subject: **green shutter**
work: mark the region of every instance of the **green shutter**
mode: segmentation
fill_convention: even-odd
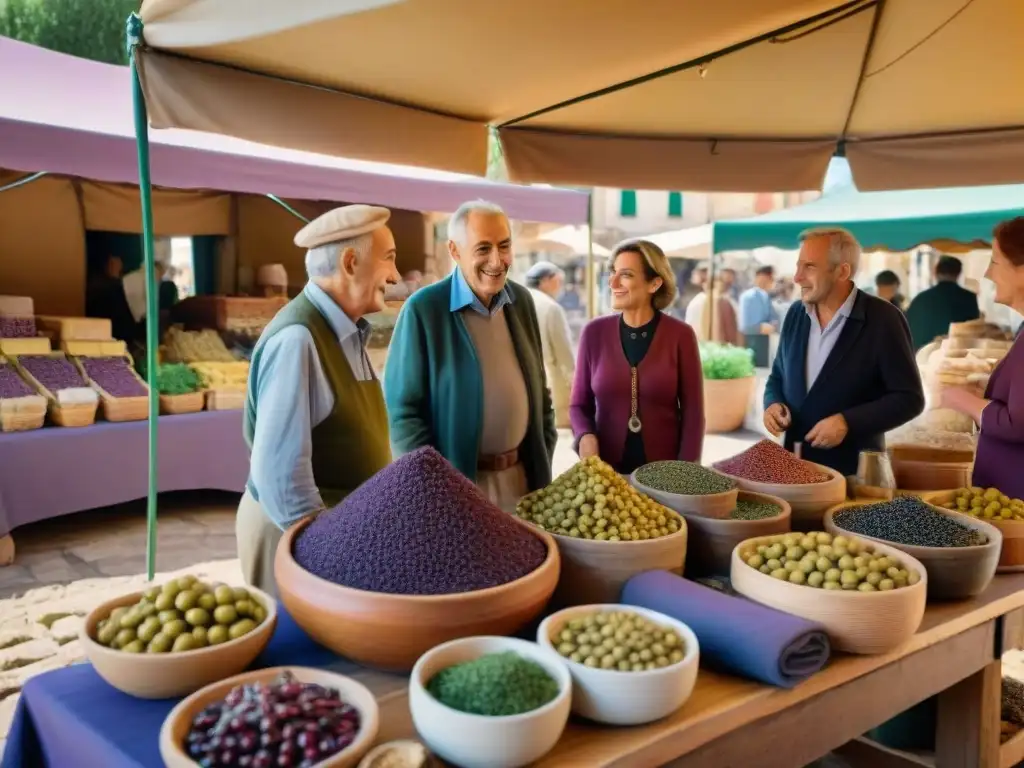
[[[637,194],[635,190],[622,190],[620,193],[620,217],[627,218],[636,217],[637,213]]]
[[[668,201],[668,216],[672,218],[682,218],[683,214],[683,194],[677,191],[669,192]]]

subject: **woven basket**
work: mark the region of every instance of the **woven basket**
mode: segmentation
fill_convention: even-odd
[[[175,395],[159,395],[161,413],[168,414],[181,414],[194,413],[202,411],[205,405],[205,394],[201,391],[191,393]]]
[[[88,376],[84,366],[78,358],[72,357],[71,359],[78,368],[86,382],[100,394],[103,417],[109,422],[121,422],[145,420],[148,416],[149,396],[121,397],[114,397]],[[130,355],[124,354],[128,369],[132,375],[148,393],[149,389],[147,384],[136,372],[133,367],[133,361]]]
[[[78,427],[89,426],[95,422],[99,402],[68,405],[61,405],[56,395],[45,387],[30,373],[21,364],[17,357],[10,357],[9,360],[16,366],[23,377],[38,393],[47,398],[48,403],[47,412],[53,425],[67,427]],[[63,352],[51,352],[47,354],[52,357],[67,357]],[[85,386],[90,386],[86,380]]]
[[[245,404],[246,392],[240,391],[208,390],[206,393],[206,409],[211,411],[220,410],[238,410],[243,408]]]
[[[40,428],[44,425],[47,409],[44,403],[41,407],[29,409],[9,410],[0,410],[0,431],[7,432],[26,431]]]

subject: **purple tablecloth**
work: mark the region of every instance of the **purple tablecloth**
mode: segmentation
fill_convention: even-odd
[[[160,768],[163,764],[160,758],[158,739],[163,720],[179,699],[149,701],[133,698],[114,689],[101,679],[90,664],[80,664],[43,674],[27,681],[17,705],[0,768]],[[334,666],[342,660],[330,651],[314,643],[279,605],[278,625],[268,647],[256,662],[255,667],[290,665],[319,667]]]
[[[128,502],[146,497],[148,488],[148,453],[147,422],[102,423],[80,428],[48,427],[32,431],[0,434],[0,537],[25,524],[76,512]],[[232,410],[160,417],[158,430],[159,492],[206,489],[243,492],[248,470],[248,452],[242,434],[242,411]]]

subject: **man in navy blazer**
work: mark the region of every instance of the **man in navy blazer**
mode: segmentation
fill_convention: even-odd
[[[840,228],[828,227],[803,232],[795,281],[801,289],[801,301],[790,307],[783,324],[778,352],[767,383],[764,399],[764,425],[773,436],[785,432],[785,447],[792,450],[795,443],[802,443],[802,457],[851,476],[856,473],[859,453],[864,450],[884,450],[884,434],[915,418],[924,408],[924,395],[906,319],[901,311],[889,302],[859,291],[852,282],[862,250],[853,235]]]

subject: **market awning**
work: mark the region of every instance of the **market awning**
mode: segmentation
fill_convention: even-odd
[[[150,145],[153,184],[172,189],[207,189],[250,194],[273,194],[284,198],[369,203],[417,211],[451,212],[467,199],[486,198],[502,205],[513,218],[562,224],[586,223],[590,197],[579,191],[495,183],[461,174],[347,159],[273,147],[239,139],[184,130],[155,131]],[[28,172],[42,171],[106,182],[137,184],[139,179],[133,123],[131,82],[129,69],[81,59],[0,37],[0,72],[18,74],[0,78],[0,168]]]
[[[143,0],[141,70],[152,126],[195,129],[332,154],[482,174],[486,166],[488,126],[497,126],[513,180],[633,188],[746,191],[818,189],[832,153],[843,149],[863,190],[1024,182],[1024,101],[1018,97],[1024,77],[1024,3],[1016,0],[725,0],[709,3],[686,0],[520,0],[488,3],[484,12],[478,0],[305,0],[301,3],[259,0]]]
[[[827,225],[841,226],[851,231],[867,250],[905,251],[926,244],[948,253],[963,253],[990,245],[993,227],[1001,221],[1024,214],[1024,185],[1014,185],[879,192],[861,192],[849,180],[828,190],[818,199],[806,204],[746,219],[719,221],[714,224],[714,248],[716,252],[747,250],[767,246],[785,249],[799,248],[799,234],[805,229]],[[846,161],[836,160],[835,165],[840,166]]]

